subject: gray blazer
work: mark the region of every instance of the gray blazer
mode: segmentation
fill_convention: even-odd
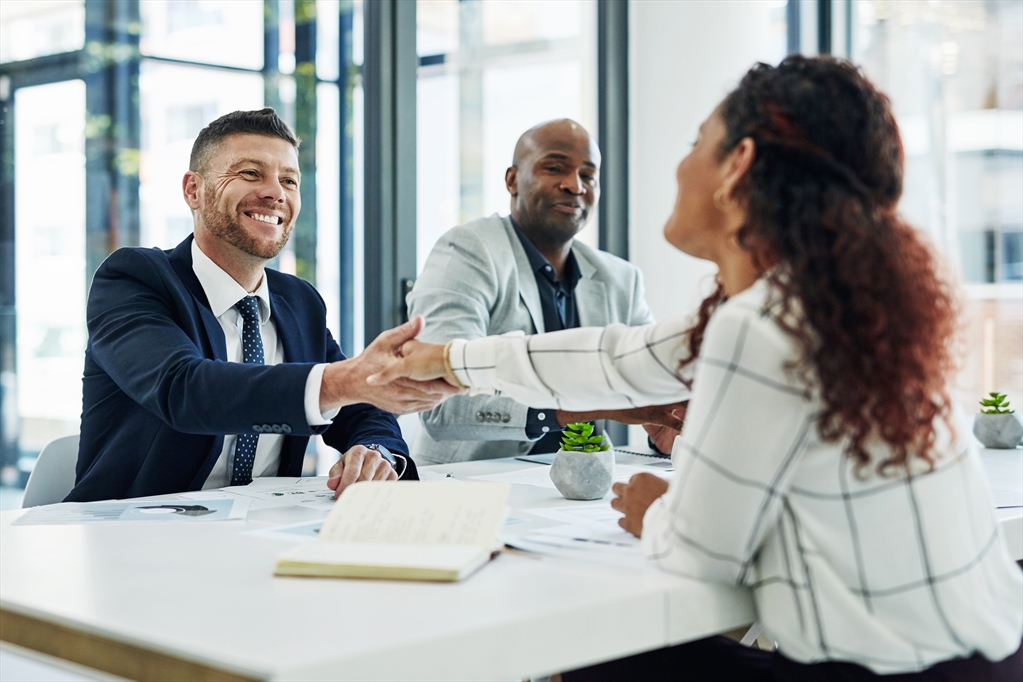
[[[540,296],[527,256],[509,218],[495,215],[452,228],[438,240],[406,301],[410,315],[422,314],[427,321],[421,340],[442,343],[454,338],[470,339],[520,330],[528,334],[543,333],[544,327]],[[528,452],[534,443],[525,434],[527,407],[505,397],[483,396],[458,396],[420,415],[424,430],[411,445],[411,454],[422,464],[441,463],[515,456]],[[576,241],[572,248],[582,275],[575,289],[577,312],[581,326],[604,326],[614,323],[636,326],[655,322],[644,297],[642,273],[631,263]]]

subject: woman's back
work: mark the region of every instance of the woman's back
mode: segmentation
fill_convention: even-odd
[[[845,455],[843,441],[825,442],[819,437],[816,420],[823,408],[818,395],[784,367],[800,354],[792,340],[764,310],[771,286],[764,280],[724,304],[712,317],[697,368],[687,425],[673,452],[679,477],[644,518],[643,544],[660,565],[693,575],[718,579],[732,577],[754,588],[761,620],[786,657],[805,662],[826,659],[855,660],[880,673],[920,669],[943,659],[979,652],[996,661],[1015,651],[1023,633],[1023,579],[1000,537],[983,474],[961,426],[956,441],[939,419],[933,471],[922,458],[910,459],[915,474],[882,476]],[[888,458],[889,445],[875,438],[867,444],[874,462]]]

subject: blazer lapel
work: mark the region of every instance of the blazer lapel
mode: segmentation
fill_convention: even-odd
[[[267,281],[270,287],[271,315],[275,322],[275,327],[283,348],[285,362],[300,362],[311,361],[312,351],[303,345],[303,336],[300,332],[301,327],[296,315],[286,298],[274,292],[273,282]]]
[[[527,310],[530,316],[537,333],[544,333],[545,329],[541,302],[538,289],[533,271],[519,238],[510,222],[510,218],[501,218],[502,223],[505,229],[505,234],[515,261],[517,275],[519,296]]]
[[[580,326],[584,327],[603,326],[610,320],[614,319],[611,313],[605,283],[595,278],[597,270],[582,254],[579,249],[573,249],[581,275],[575,289],[576,308]]]
[[[202,321],[215,359],[227,362],[226,342],[221,324],[212,313],[208,299],[192,267],[191,245],[194,237],[190,235],[171,252],[169,259],[179,279],[198,304],[197,308]]]

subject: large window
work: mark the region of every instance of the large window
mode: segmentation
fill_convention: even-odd
[[[900,208],[909,221],[928,233],[960,275],[965,291],[966,355],[958,386],[965,409],[973,413],[978,399],[992,391],[1006,392],[1015,406],[1023,399],[1023,191],[1023,26],[1023,4],[1016,2],[889,2],[859,0],[854,4],[853,57],[892,99],[906,151],[905,191]]]
[[[47,55],[74,51],[83,47],[85,36],[84,24],[85,16],[85,0],[49,0],[43,3],[36,0],[4,0],[0,5],[0,63],[20,61]]]
[[[16,404],[21,423],[21,441],[27,448],[36,449],[55,437],[77,432],[81,406],[82,359],[86,344],[85,313],[86,264],[85,259],[85,84],[77,79],[20,89],[15,104],[15,177],[50,181],[17,182],[15,188],[16,302],[18,350],[16,372],[19,378]]]
[[[341,252],[358,264],[350,244],[342,248],[339,226],[344,221],[352,233],[360,162],[353,163],[353,135],[361,134],[361,119],[352,122],[353,109],[361,109],[352,51],[361,51],[361,2],[334,0],[5,0],[0,3],[0,97],[3,101],[2,179],[13,184],[13,206],[3,206],[0,293],[3,302],[0,341],[0,485],[23,485],[36,453],[52,439],[78,431],[81,409],[81,377],[86,339],[85,306],[92,274],[109,251],[122,246],[172,248],[192,231],[192,217],[181,196],[181,180],[195,136],[210,120],[234,110],[274,106],[302,139],[303,209],[288,249],[271,265],[314,282],[328,305],[328,325],[335,337],[341,337]]]
[[[417,258],[419,270],[439,236],[457,224],[495,213],[508,214],[509,198],[504,183],[504,170],[510,165],[515,142],[524,131],[543,121],[571,117],[597,136],[597,93],[596,41],[597,3],[593,0],[485,0],[417,0],[417,49],[420,59],[417,95],[417,191],[418,205]],[[596,245],[598,227],[594,219],[579,238]]]

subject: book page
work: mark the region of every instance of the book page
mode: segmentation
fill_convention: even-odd
[[[500,483],[465,483],[457,485],[441,482],[421,482],[415,483],[370,481],[355,483],[342,494],[327,518],[320,532],[320,540],[354,543],[432,544],[472,545],[491,547],[507,513],[507,498],[511,486]]]

